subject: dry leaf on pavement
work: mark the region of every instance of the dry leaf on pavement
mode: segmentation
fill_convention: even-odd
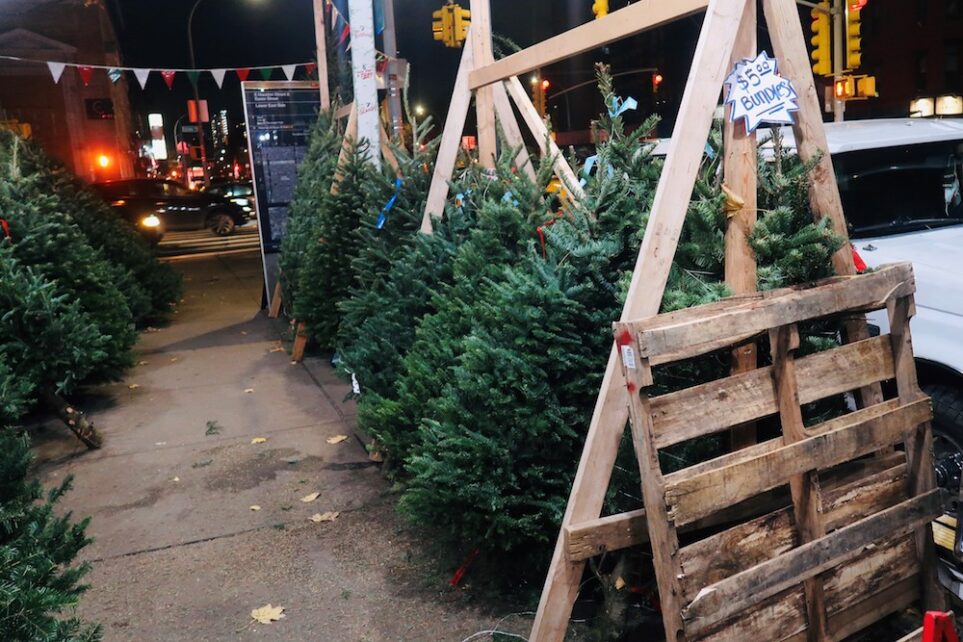
[[[326,439],[327,443],[332,444],[337,444],[345,441],[349,438],[345,435],[336,435]]]
[[[267,624],[279,620],[285,616],[283,612],[285,607],[275,607],[268,603],[267,605],[253,610],[251,612],[251,617],[258,622],[262,624]]]
[[[254,391],[254,389],[252,388],[247,388],[243,391],[246,393],[253,393]]]
[[[335,511],[330,511],[322,514],[317,513],[310,517],[310,521],[317,523],[326,522],[331,522],[335,520],[339,516],[339,512]]]
[[[135,383],[133,384],[131,384],[127,387],[131,390],[134,390],[140,387],[140,385]]]
[[[251,444],[258,444],[265,443],[268,439],[264,437],[256,437],[251,440]]]
[[[140,366],[143,366],[148,365],[149,362],[145,360],[142,360],[138,362],[139,367]]]
[[[300,501],[305,503],[309,503],[314,501],[320,496],[320,492],[315,492],[302,497]]]
[[[257,511],[261,510],[261,507],[258,505],[251,505],[250,508],[251,511]]]

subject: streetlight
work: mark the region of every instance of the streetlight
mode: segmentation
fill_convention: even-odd
[[[424,106],[425,105],[419,104],[415,106],[415,114],[420,117],[424,115],[426,110]]]

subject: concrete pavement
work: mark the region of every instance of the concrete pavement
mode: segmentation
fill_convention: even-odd
[[[105,439],[104,449],[88,453],[62,426],[43,426],[34,434],[41,477],[51,484],[72,473],[76,486],[63,501],[64,508],[93,517],[89,532],[96,540],[83,553],[93,564],[89,592],[81,602],[80,615],[103,624],[106,642],[188,642],[234,640],[409,642],[461,640],[499,619],[465,604],[464,592],[446,587],[443,570],[429,560],[418,535],[395,514],[395,499],[354,432],[354,403],[342,401],[349,389],[319,357],[294,366],[278,340],[281,328],[258,311],[261,282],[260,258],[254,254],[214,257],[177,263],[185,278],[185,296],[169,326],[143,334],[138,349],[140,363],[124,381],[97,389],[86,406]],[[253,624],[249,611],[269,603],[286,607],[286,618],[270,625]],[[316,524],[310,515],[339,510],[336,522]],[[527,623],[512,618],[501,628],[522,633]],[[331,445],[326,438],[343,434],[350,439]],[[321,495],[310,504],[299,500],[314,491]]]

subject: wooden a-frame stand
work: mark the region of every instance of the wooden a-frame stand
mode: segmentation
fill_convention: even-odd
[[[510,95],[540,145],[547,132],[517,76],[706,9],[703,26],[621,318],[622,322],[657,315],[724,79],[734,63],[756,54],[757,0],[644,0],[495,62],[491,58],[489,6],[487,0],[472,0],[473,32],[462,56],[421,229],[430,234],[432,217],[441,217],[472,92],[478,109],[480,163],[490,168],[495,150],[493,116],[496,112],[510,145],[521,139],[506,97]],[[530,637],[530,642],[562,642],[588,558],[603,552],[622,549],[650,541],[645,510],[600,518],[603,503],[629,416],[629,394],[614,342]],[[848,236],[821,117],[820,100],[809,65],[809,59],[795,0],[760,0],[781,75],[792,82],[800,98],[794,131],[797,153],[805,163],[817,157],[809,197],[815,217],[829,219],[835,233],[845,240]],[[724,136],[724,184],[734,196],[726,236],[726,280],[736,296],[753,292],[756,284],[755,263],[746,241],[756,217],[756,142],[742,127],[726,121]],[[553,145],[540,150],[553,155],[556,172],[577,199],[581,195],[574,174]],[[755,347],[751,343],[733,351],[733,373],[751,371],[756,365]],[[875,380],[861,385],[857,402],[864,409],[884,401],[879,383]],[[732,428],[732,448],[743,448],[756,442],[752,422]],[[869,337],[864,318],[857,316],[844,323],[847,340],[853,344]],[[837,275],[856,274],[848,242],[832,258]],[[927,570],[920,593],[928,607],[938,607],[943,597]],[[805,636],[812,640],[828,639],[826,627],[815,621]],[[902,605],[906,597],[887,594],[883,598]],[[819,600],[809,589],[817,583],[807,581],[807,600]],[[886,611],[886,603],[876,605],[870,616]],[[926,552],[925,542],[917,540],[920,556]],[[675,629],[669,638],[684,640]],[[881,457],[892,451],[882,448]]]

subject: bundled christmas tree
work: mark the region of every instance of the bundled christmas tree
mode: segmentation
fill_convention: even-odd
[[[31,461],[28,440],[9,428],[0,431],[0,632],[6,642],[94,642],[101,639],[99,627],[85,623],[70,613],[87,587],[81,583],[89,568],[87,564],[74,565],[77,555],[90,541],[85,534],[89,518],[73,524],[71,513],[61,516],[54,515],[55,503],[70,489],[71,479],[67,478],[63,483],[45,493],[39,482],[28,478],[28,468]],[[0,360],[0,386],[3,385],[3,368]]]

